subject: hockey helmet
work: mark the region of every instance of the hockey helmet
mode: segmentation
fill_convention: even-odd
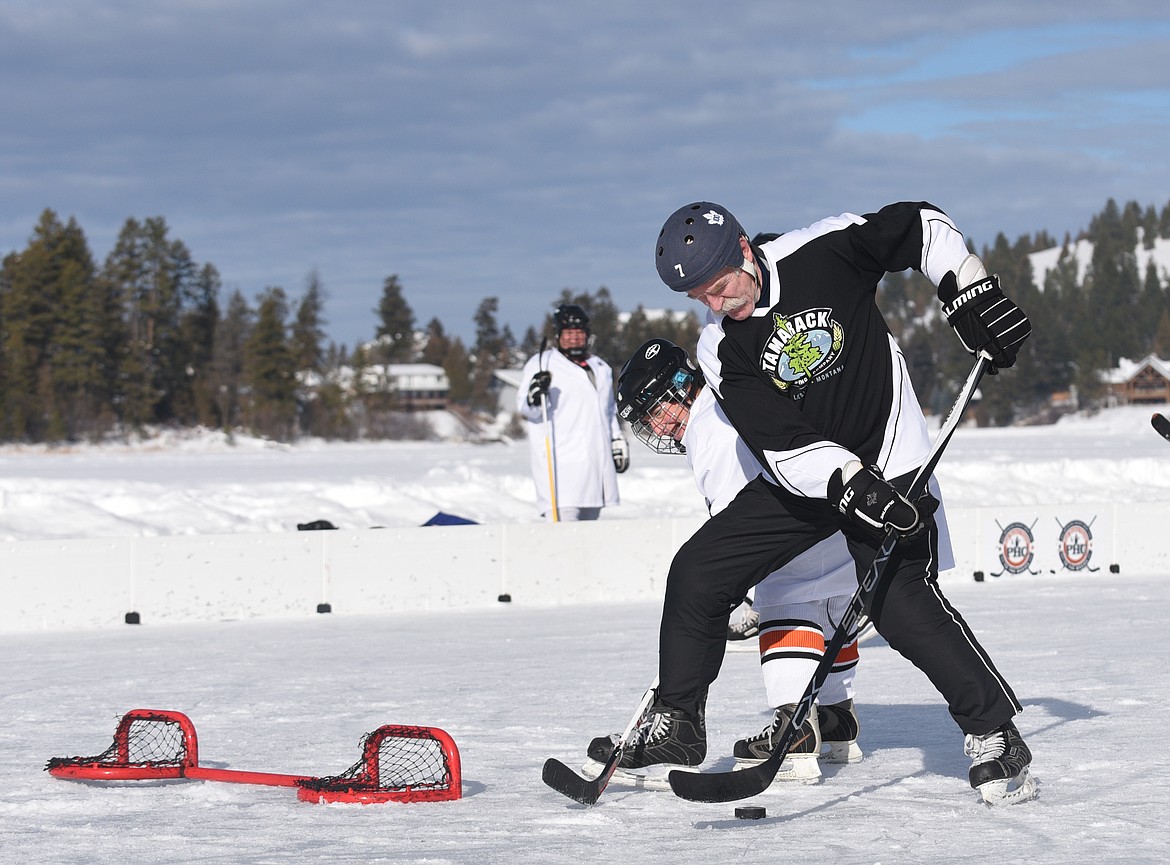
[[[555,334],[559,337],[564,330],[571,329],[581,329],[585,331],[586,335],[590,335],[589,317],[582,307],[576,304],[560,304],[553,313],[553,319]]]
[[[676,438],[685,427],[685,420],[673,423],[653,423],[659,409],[667,404],[676,404],[689,409],[704,381],[703,373],[691,360],[686,351],[668,340],[657,338],[645,342],[626,362],[619,373],[616,399],[618,416],[629,424],[637,438],[657,453],[685,453],[685,447]]]
[[[746,234],[738,221],[726,208],[718,204],[703,201],[687,205],[674,212],[666,221],[658,237],[655,255],[657,270],[662,281],[673,291],[687,292],[708,281],[725,267],[740,267],[745,259],[738,240]]]
[[[592,339],[589,323],[589,317],[581,306],[574,304],[560,304],[553,313],[554,329],[560,351],[569,358],[577,362],[582,362],[589,357],[589,349]],[[561,345],[560,340],[563,331],[579,329],[584,332],[586,339],[582,344],[566,348]]]

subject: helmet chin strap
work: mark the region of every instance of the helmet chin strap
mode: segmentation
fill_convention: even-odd
[[[756,287],[756,295],[755,302],[758,303],[762,292],[762,275],[758,263],[753,252],[753,260],[749,263],[745,254],[743,263],[740,265],[740,269],[752,277]]]

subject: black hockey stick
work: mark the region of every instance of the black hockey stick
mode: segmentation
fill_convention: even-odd
[[[702,802],[728,802],[758,795],[768,788],[793,744],[842,647],[866,611],[898,540],[898,532],[890,531],[885,536],[865,576],[861,579],[848,608],[829,643],[790,721],[770,756],[763,763],[736,771],[712,773],[699,773],[676,770],[670,772],[668,778],[673,792],[683,799]],[[981,353],[945,420],[925,461],[915,476],[906,495],[913,502],[925,491],[930,477],[986,370],[989,359]]]
[[[1151,419],[1151,423],[1155,431],[1165,439],[1170,442],[1170,420],[1160,413],[1154,413]]]
[[[641,723],[645,717],[654,698],[658,684],[657,675],[652,684],[644,694],[634,715],[617,743],[599,775],[593,779],[584,778],[560,761],[550,757],[543,766],[542,779],[551,788],[576,801],[586,805],[592,805],[596,803],[615,771],[625,748],[633,732]]]

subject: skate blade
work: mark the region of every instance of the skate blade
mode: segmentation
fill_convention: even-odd
[[[828,747],[820,755],[821,762],[831,764],[857,763],[863,759],[864,754],[855,741],[843,742],[826,743]]]
[[[782,763],[772,782],[794,782],[808,784],[815,784],[820,782],[822,776],[817,755],[813,754],[789,755]],[[738,757],[733,772],[761,764],[764,760],[747,760]]]
[[[1019,803],[1034,798],[1038,791],[1038,784],[1026,767],[1020,774],[1010,779],[989,782],[980,786],[978,790],[986,804],[996,806]]]
[[[636,789],[659,790],[670,790],[669,773],[676,770],[683,771],[698,772],[700,768],[669,764],[656,764],[651,766],[637,769],[616,768],[608,784]],[[582,775],[591,780],[597,778],[603,766],[589,758],[582,767]]]

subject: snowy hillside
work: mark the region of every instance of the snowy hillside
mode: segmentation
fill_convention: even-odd
[[[1062,245],[1028,255],[1032,265],[1035,284],[1043,290],[1046,274],[1067,254],[1073,256],[1077,264],[1077,282],[1083,281],[1088,267],[1092,260],[1093,244],[1086,240],[1077,240],[1066,250]],[[1156,238],[1152,249],[1146,249],[1141,242],[1135,250],[1139,277],[1144,277],[1148,264],[1152,260],[1163,283],[1170,283],[1170,239]]]

